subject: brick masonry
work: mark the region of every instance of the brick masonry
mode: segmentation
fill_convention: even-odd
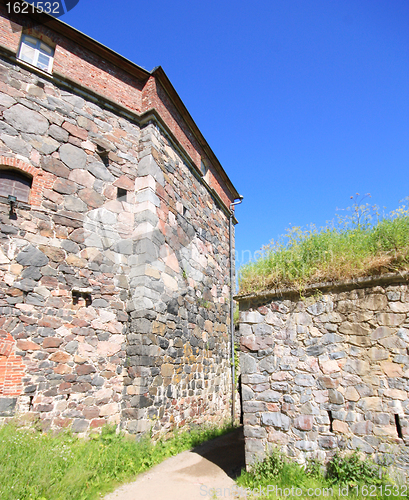
[[[195,136],[154,77],[138,80],[46,26],[37,27],[35,33],[56,43],[55,75],[45,75],[15,60],[21,31],[1,17],[0,44],[7,47],[0,59],[0,168],[21,171],[33,178],[29,204],[19,204],[13,217],[5,199],[0,201],[0,416],[26,414],[40,420],[45,428],[71,427],[75,432],[85,433],[106,423],[116,423],[131,433],[160,432],[189,423],[219,422],[230,414],[229,308],[229,261],[228,206],[235,192],[208,159],[209,171],[206,182],[198,172],[203,154]]]
[[[278,446],[290,456],[301,462],[313,456],[325,461],[338,450],[359,450],[375,458],[381,456],[398,469],[407,470],[409,463],[408,447],[409,389],[409,292],[407,280],[394,276],[374,281],[367,279],[365,284],[334,285],[322,291],[315,289],[315,295],[307,295],[303,300],[286,292],[255,297],[240,297],[241,376],[247,467],[263,457],[272,446]]]

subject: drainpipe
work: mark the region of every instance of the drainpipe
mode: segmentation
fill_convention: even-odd
[[[235,268],[233,258],[233,215],[234,217],[233,207],[241,203],[244,197],[240,195],[234,202],[230,204],[229,229],[229,242],[230,250],[229,254],[230,258],[230,324],[231,332],[230,330],[231,350],[231,362],[232,394],[232,422],[234,425],[235,415],[235,366],[234,323],[233,318],[234,314],[233,293],[235,286],[235,274],[234,270]]]

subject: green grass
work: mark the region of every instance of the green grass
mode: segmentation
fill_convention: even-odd
[[[100,494],[107,493],[123,482],[131,481],[136,475],[148,469],[169,457],[198,445],[205,441],[226,433],[231,429],[228,425],[218,428],[210,427],[175,433],[172,436],[154,443],[148,438],[138,441],[131,437],[116,433],[114,428],[105,427],[100,435],[96,435],[89,439],[80,439],[67,432],[54,435],[41,433],[32,428],[20,428],[15,422],[0,427],[0,500],[88,500],[100,498]]]
[[[310,284],[336,281],[380,274],[409,270],[409,209],[403,204],[398,209],[385,216],[380,216],[377,207],[356,203],[350,208],[346,209],[344,216],[338,216],[336,220],[319,229],[313,226],[303,229],[296,227],[291,229],[277,242],[273,242],[264,248],[260,258],[241,267],[239,271],[240,294],[245,294],[286,287],[301,291]]]
[[[395,485],[388,476],[385,468],[367,459],[361,459],[359,453],[355,452],[345,455],[336,454],[326,467],[314,460],[307,463],[307,466],[301,466],[287,458],[276,449],[264,461],[256,464],[250,472],[243,472],[236,482],[240,491],[247,491],[249,500],[256,499],[298,498],[303,500],[328,498],[339,500],[348,498],[357,499],[368,497],[377,499],[398,498],[408,498],[409,492],[406,485]]]

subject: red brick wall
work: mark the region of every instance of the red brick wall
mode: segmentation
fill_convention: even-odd
[[[23,387],[22,380],[25,374],[25,366],[22,360],[21,356],[17,356],[14,351],[16,342],[10,334],[3,330],[0,330],[0,396],[20,396]],[[3,318],[4,321],[7,318]]]

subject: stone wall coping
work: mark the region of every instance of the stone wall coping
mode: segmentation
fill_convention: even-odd
[[[303,288],[292,288],[290,287],[267,290],[255,293],[234,296],[233,299],[240,303],[256,300],[265,300],[293,296],[295,295],[304,296],[312,295],[318,292],[346,291],[348,290],[388,284],[392,284],[409,281],[409,271],[397,273],[388,273],[380,275],[368,276],[360,277],[348,280],[342,280],[334,282],[325,282],[308,285]]]

